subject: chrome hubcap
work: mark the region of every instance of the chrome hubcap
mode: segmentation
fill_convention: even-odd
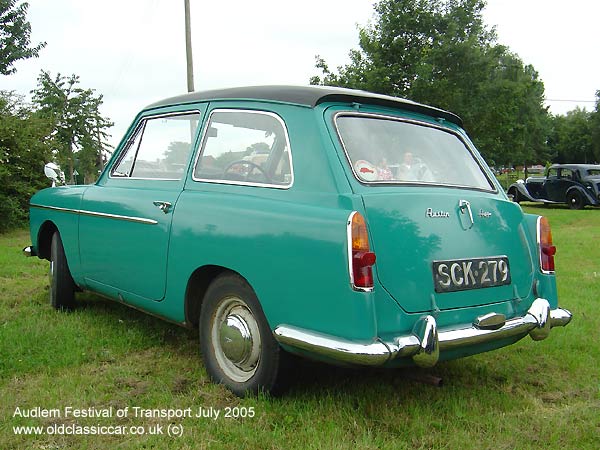
[[[252,337],[248,325],[243,318],[236,314],[230,314],[220,326],[220,343],[225,356],[231,361],[238,366],[243,365],[250,355],[252,350]]]
[[[211,336],[217,362],[223,371],[228,377],[237,382],[244,382],[251,378],[256,371],[260,359],[261,341],[258,325],[252,313],[247,306],[239,297],[228,297],[223,300],[216,310],[211,331]]]

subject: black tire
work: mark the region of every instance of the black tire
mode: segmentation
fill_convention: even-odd
[[[214,382],[223,384],[238,396],[243,397],[261,392],[277,395],[283,391],[286,370],[289,365],[289,355],[279,347],[273,336],[255,292],[241,276],[230,273],[218,276],[211,284],[206,293],[201,310],[199,323],[200,347],[207,372]]]
[[[55,232],[52,237],[50,253],[49,283],[50,301],[52,307],[58,310],[71,310],[75,305],[75,291],[76,287],[69,270],[61,238],[59,233]]]
[[[578,210],[583,209],[585,205],[585,201],[582,195],[579,191],[574,190],[574,191],[569,192],[567,195],[566,201],[570,209]]]
[[[521,199],[519,191],[515,188],[510,188],[508,194],[511,195],[512,195],[512,201],[516,203],[520,203]]]

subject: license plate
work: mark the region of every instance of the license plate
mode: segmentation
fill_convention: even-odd
[[[441,293],[484,288],[506,285],[510,284],[511,280],[508,257],[504,256],[494,256],[496,257],[465,259],[437,261],[433,261],[433,271],[435,291]]]

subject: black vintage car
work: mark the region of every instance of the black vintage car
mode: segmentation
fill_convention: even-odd
[[[600,206],[600,165],[578,164],[557,164],[549,167],[544,177],[529,177],[525,181],[519,180],[508,188],[508,194],[515,202],[526,201],[549,203],[567,203],[571,209],[582,209],[587,205]]]

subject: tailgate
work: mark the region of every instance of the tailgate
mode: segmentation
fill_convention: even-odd
[[[423,312],[438,308],[443,310],[496,303],[527,295],[533,283],[534,265],[526,236],[522,211],[518,206],[491,193],[435,187],[422,188],[406,186],[384,192],[363,194],[367,221],[372,241],[372,247],[377,256],[376,273],[380,282],[404,310],[411,312]]]

